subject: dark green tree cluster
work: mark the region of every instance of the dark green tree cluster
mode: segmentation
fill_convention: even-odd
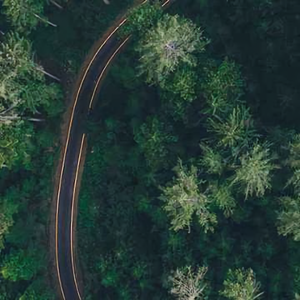
[[[30,159],[29,151],[30,147],[30,137],[33,133],[33,128],[30,122],[42,122],[45,120],[40,115],[56,116],[62,109],[61,103],[62,93],[59,85],[52,83],[46,83],[44,72],[42,67],[36,64],[33,60],[33,55],[30,42],[15,32],[11,32],[6,34],[4,41],[0,44],[0,67],[3,72],[1,74],[1,103],[0,120],[2,145],[1,146],[1,167],[6,167],[10,168],[15,164],[26,164]]]
[[[125,25],[121,28],[118,35],[122,38],[126,37],[130,35],[132,38],[136,39],[140,37],[159,21],[163,14],[163,10],[162,9],[161,4],[158,0],[153,4],[149,1],[148,1],[129,10]]]
[[[90,146],[80,199],[79,238],[82,242],[79,256],[83,259],[86,291],[90,299],[182,299],[227,299],[240,300],[268,299],[277,300],[297,298],[300,292],[299,241],[299,151],[298,123],[292,123],[287,127],[282,118],[271,120],[259,109],[267,109],[264,102],[270,91],[267,78],[275,82],[275,74],[267,73],[265,61],[254,66],[255,60],[246,55],[250,48],[259,57],[266,58],[265,47],[255,48],[255,40],[260,39],[260,45],[269,40],[272,31],[261,31],[247,14],[253,17],[255,11],[267,18],[279,18],[281,5],[275,1],[228,1],[222,6],[219,1],[191,1],[174,3],[173,14],[156,13],[158,7],[149,5],[134,11],[128,19],[127,35],[131,31],[138,36],[114,66],[90,122]],[[251,44],[243,45],[238,39],[239,23],[252,27],[250,38]],[[288,38],[289,50],[278,49],[268,58],[278,60],[279,53],[295,53],[292,43]],[[298,20],[287,14],[290,24],[297,24]],[[266,76],[262,82],[256,81],[254,75]],[[287,87],[285,97],[291,94]],[[139,28],[136,23],[147,25]],[[149,20],[144,14],[149,11]]]
[[[50,286],[47,272],[48,256],[48,239],[46,226],[48,222],[49,210],[49,201],[51,197],[51,176],[54,165],[54,147],[56,142],[54,136],[58,128],[55,126],[63,109],[62,99],[63,95],[61,85],[57,83],[58,78],[45,70],[35,54],[33,43],[30,35],[40,22],[55,25],[48,21],[44,14],[44,7],[49,4],[45,1],[6,1],[1,1],[1,26],[2,33],[0,43],[0,191],[0,299],[6,300],[19,299],[40,299],[47,300],[54,299],[54,293]]]
[[[55,1],[50,1],[44,0],[40,1],[32,0],[3,0],[4,13],[8,18],[13,27],[18,31],[24,33],[28,33],[32,30],[35,29],[40,22],[56,27],[56,24],[52,23],[48,19],[44,14],[45,7],[49,2],[56,3]]]
[[[133,4],[132,0],[116,0],[107,5],[101,0],[74,0],[70,1],[60,0],[1,0],[0,5],[0,175],[0,300],[51,300],[55,298],[55,291],[50,286],[49,275],[49,220],[51,212],[50,207],[53,183],[51,179],[54,175],[59,151],[58,137],[59,139],[60,116],[63,110],[63,87],[66,94],[71,94],[72,83],[86,54],[92,46],[111,25],[117,16],[124,12],[126,8]]]

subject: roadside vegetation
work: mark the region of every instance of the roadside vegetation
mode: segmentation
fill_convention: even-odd
[[[96,106],[86,123],[89,145],[79,203],[78,233],[79,257],[83,278],[85,299],[124,300],[210,300],[300,299],[300,177],[299,66],[299,3],[295,1],[271,0],[227,0],[183,0],[175,2],[167,11],[162,11],[159,2],[152,1],[130,12],[127,23],[119,32],[119,39],[132,34],[131,42],[114,63],[105,81]],[[111,0],[108,6],[101,0],[38,1],[34,0],[0,0],[0,300],[55,300],[55,291],[50,279],[49,238],[50,207],[55,169],[59,153],[60,124],[74,80],[87,52],[120,13],[133,4],[132,0]]]
[[[53,181],[59,153],[59,142],[61,117],[65,107],[65,100],[71,91],[72,83],[87,52],[93,44],[110,25],[117,15],[129,5],[132,1],[115,1],[109,7],[101,1],[74,1],[2,0],[0,4],[0,203],[0,300],[49,300],[56,299],[54,286],[50,284],[51,263],[49,259],[49,236],[50,206],[53,190]]]

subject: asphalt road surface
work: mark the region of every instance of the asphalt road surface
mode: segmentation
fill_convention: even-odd
[[[127,20],[123,19],[112,30],[106,39],[96,49],[87,64],[81,75],[81,79],[77,87],[74,96],[72,110],[69,121],[67,135],[63,150],[62,162],[60,166],[59,175],[59,179],[56,187],[57,191],[56,197],[55,226],[55,260],[57,275],[60,291],[60,298],[64,300],[84,300],[78,283],[76,268],[76,262],[74,254],[75,244],[74,239],[76,234],[75,229],[76,221],[75,192],[79,182],[78,174],[86,139],[83,124],[92,107],[101,83],[105,76],[107,70],[113,59],[126,44],[129,38],[121,41],[117,38],[118,28]],[[163,7],[170,3],[170,0],[166,0]]]
[[[84,144],[85,140],[85,135],[83,131],[83,121],[88,114],[91,108],[92,102],[95,98],[97,90],[108,66],[112,59],[126,42],[120,41],[116,38],[116,34],[113,34],[102,46],[100,51],[96,53],[92,63],[87,68],[76,93],[68,128],[67,139],[65,145],[60,175],[57,198],[55,238],[56,240],[56,265],[62,300],[82,300],[76,277],[76,268],[74,255],[73,251],[74,247],[73,238],[74,240],[74,217],[75,191],[78,179],[78,172]]]

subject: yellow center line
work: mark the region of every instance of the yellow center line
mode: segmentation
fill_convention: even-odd
[[[75,179],[73,190],[72,201],[71,220],[71,227],[70,231],[71,241],[71,259],[72,267],[73,277],[78,295],[80,300],[82,300],[77,281],[76,270],[76,268],[74,260],[74,248],[73,244],[74,240],[73,232],[74,220],[74,209],[75,205],[76,189],[78,181],[78,178],[79,172],[82,156],[82,152],[85,140],[85,134],[83,134],[81,142],[80,151],[79,153],[77,165]]]
[[[92,65],[97,56],[101,50],[107,42],[115,33],[127,20],[125,17],[120,23],[109,35],[96,51],[88,65],[85,71],[78,88],[73,106],[67,134],[67,139],[65,145],[63,158],[59,181],[57,197],[56,214],[56,233],[55,231],[56,239],[56,267],[62,296],[64,300],[66,300],[62,284],[59,265],[58,248],[58,220],[59,210],[60,198],[62,183],[62,176],[64,171],[67,151],[69,144],[71,129],[72,128],[75,110],[83,84]],[[74,199],[72,200],[71,231],[71,253],[72,267],[73,275],[78,295],[80,299],[82,299],[80,295],[76,278],[75,269],[73,250],[73,237],[74,207]],[[112,59],[129,39],[129,36],[119,47],[114,53],[106,65],[100,76],[100,79],[98,79],[97,84],[93,92],[92,98],[90,102],[89,109],[91,109],[94,98],[99,84],[104,73]],[[79,166],[81,158],[82,153],[81,153],[85,136],[83,134],[80,153],[78,165]],[[78,174],[77,173],[78,169],[77,168],[75,183],[73,193],[73,199],[75,194],[74,192],[76,188]],[[163,8],[171,0],[167,0],[162,6]],[[144,0],[142,4],[146,3],[148,0]]]
[[[101,45],[97,50],[90,62],[85,72],[80,84],[76,97],[77,100],[80,92],[84,81],[90,68],[94,61],[96,57],[100,51],[106,43],[112,36],[127,20],[126,17],[124,20],[120,22],[120,23],[112,32]]]
[[[105,66],[100,75],[97,81],[95,88],[93,92],[89,106],[89,110],[93,109],[92,108],[92,106],[97,90],[104,73],[112,60],[115,56],[129,39],[132,36],[130,36],[126,38],[126,39],[113,54]],[[167,0],[162,4],[162,8],[163,7],[169,3],[170,1],[171,0]],[[143,4],[147,2],[149,0],[145,0],[141,3]],[[125,19],[126,21],[128,20],[126,19]]]
[[[120,50],[130,38],[130,37],[131,36],[127,37],[117,49],[112,55],[106,64],[101,73],[98,79],[91,98],[89,106],[89,110],[91,110],[94,99],[99,85],[102,78],[106,70],[110,64],[113,59]]]
[[[62,166],[60,174],[58,190],[57,196],[56,217],[56,230],[55,228],[56,234],[55,232],[56,238],[56,266],[61,293],[63,297],[64,300],[66,300],[62,284],[59,265],[58,248],[58,219],[59,211],[60,197],[62,182],[62,176],[64,171],[65,165],[66,155],[69,143],[71,129],[73,122],[75,110],[78,100],[83,84],[84,81],[91,66],[99,52],[115,32],[125,23],[127,19],[124,19],[113,31],[100,46],[94,55],[88,66],[80,83],[75,99],[72,109],[71,117],[70,120],[68,128],[67,139],[65,145],[64,153],[63,157]]]

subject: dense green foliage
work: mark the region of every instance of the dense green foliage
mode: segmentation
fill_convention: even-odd
[[[205,299],[205,293],[206,284],[204,281],[204,277],[208,269],[204,267],[198,269],[197,271],[193,272],[190,266],[182,270],[176,270],[175,275],[171,276],[170,281],[172,282],[172,286],[171,293],[178,299],[182,300],[186,300]]]
[[[87,158],[80,199],[79,226],[80,251],[87,299],[203,299],[268,299],[277,300],[297,298],[300,291],[299,208],[299,122],[293,111],[297,106],[297,82],[291,75],[295,69],[297,50],[294,40],[300,24],[293,12],[300,8],[296,2],[270,1],[207,1],[188,0],[174,3],[169,14],[160,15],[156,7],[149,6],[132,11],[132,26],[127,25],[126,34],[135,33],[132,43],[114,64],[88,124],[90,149]],[[146,25],[140,28],[137,23]]]
[[[178,15],[173,16],[165,15],[157,23],[157,25],[146,33],[141,43],[138,47],[140,54],[140,72],[145,75],[147,83],[152,84],[156,83],[161,84],[167,80],[167,76],[171,73],[176,73],[180,64],[186,65],[188,67],[196,66],[196,58],[194,54],[196,52],[202,52],[207,44],[207,40],[203,38],[201,30],[194,25],[191,21],[180,18]]]
[[[53,189],[53,179],[58,156],[61,115],[64,109],[63,97],[71,92],[71,82],[75,76],[78,67],[84,59],[85,53],[109,26],[111,21],[132,1],[116,1],[108,7],[102,1],[4,0],[0,3],[0,23],[1,27],[0,50],[0,300],[52,300],[56,298],[55,291],[49,281],[53,265],[49,258],[49,227],[51,210],[50,205]],[[95,27],[91,28],[92,19],[99,21],[93,23]],[[58,76],[62,82],[58,83]]]
[[[260,285],[256,281],[255,277],[251,269],[247,270],[240,270],[242,269],[233,270],[229,269],[227,277],[224,283],[224,291],[221,292],[222,295],[229,299],[238,300],[254,300],[259,298],[264,293],[259,291]]]
[[[127,21],[119,32],[119,39],[132,34],[131,44],[118,58],[107,77],[96,106],[86,123],[89,144],[79,205],[78,241],[80,246],[79,257],[84,283],[85,299],[144,300],[188,300],[215,299],[252,300],[256,299],[289,300],[300,299],[300,162],[299,81],[298,77],[300,20],[298,14],[300,7],[299,1],[267,0],[185,0],[174,2],[168,12],[161,10],[159,1],[151,1],[129,11]],[[118,15],[133,4],[132,0],[111,0],[108,6],[101,0],[48,1],[44,0],[1,0],[0,5],[0,188],[0,300],[53,300],[55,294],[49,282],[48,260],[49,256],[48,229],[54,169],[59,152],[58,139],[64,94],[70,94],[71,84],[87,52]]]
[[[1,188],[0,201],[0,287],[0,298],[4,300],[13,299],[54,299],[54,295],[50,288],[46,271],[48,260],[48,249],[46,225],[48,221],[49,201],[51,197],[51,176],[55,154],[54,147],[55,143],[54,134],[58,132],[55,125],[63,108],[62,101],[63,94],[61,86],[45,77],[46,73],[41,65],[37,63],[30,39],[27,35],[37,24],[37,19],[33,14],[42,12],[44,3],[35,1],[4,1],[2,13],[6,14],[8,20],[12,25],[4,24],[7,31],[3,33],[0,46],[0,127],[0,184]]]
[[[163,189],[163,193],[160,199],[166,202],[164,208],[171,219],[172,228],[176,231],[188,227],[190,231],[190,224],[191,224],[193,215],[196,213],[199,224],[203,227],[205,232],[209,231],[213,231],[213,225],[217,222],[216,215],[210,212],[208,208],[210,200],[201,190],[199,181],[197,177],[198,170],[192,165],[190,172],[183,169],[181,160],[175,170],[177,174],[177,179],[170,187],[166,187]]]
[[[156,24],[162,16],[163,12],[162,8],[159,1],[152,3],[148,1],[140,5],[136,6],[129,10],[127,14],[128,15],[126,24],[120,28],[119,35],[121,37],[125,37],[131,35],[133,39],[137,39],[141,37],[150,28]]]

